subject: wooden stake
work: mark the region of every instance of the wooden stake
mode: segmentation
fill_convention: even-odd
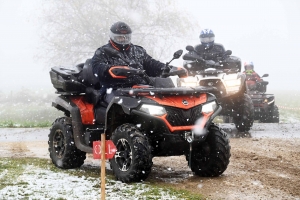
[[[101,200],[105,200],[105,177],[106,167],[105,150],[105,133],[102,133],[101,136]]]

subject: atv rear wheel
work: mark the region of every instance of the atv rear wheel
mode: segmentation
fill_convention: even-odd
[[[117,179],[123,182],[133,182],[145,180],[148,176],[151,171],[152,163],[151,147],[146,136],[142,134],[136,126],[132,124],[124,124],[116,128],[116,129],[113,133],[111,138],[116,146],[117,150],[115,155],[110,161],[111,168]]]
[[[236,116],[233,116],[233,120],[238,131],[242,132],[249,131],[253,124],[254,120],[254,108],[252,100],[249,96],[248,94],[244,94],[235,102],[234,106],[236,107],[237,112]]]
[[[229,140],[227,134],[217,126],[213,124],[211,124],[208,130],[209,131],[206,140],[203,142],[196,142],[193,146],[192,154],[191,159],[191,164],[189,160],[189,155],[186,156],[187,159],[192,171],[197,175],[203,177],[213,177],[221,175],[227,168],[229,161],[231,155],[230,150]]]
[[[50,134],[48,136],[49,140],[48,141],[48,148],[50,155],[50,157],[54,165],[60,168],[66,169],[70,169],[79,167],[83,164],[85,159],[86,159],[86,152],[84,152],[76,148],[74,141],[74,139],[71,125],[67,124],[65,124],[65,118],[57,118],[53,124],[50,130]]]

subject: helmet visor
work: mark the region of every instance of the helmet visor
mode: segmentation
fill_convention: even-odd
[[[254,66],[253,68],[253,65],[252,65],[248,64],[250,65],[245,65],[245,70],[253,70]]]
[[[202,43],[206,43],[213,42],[215,37],[207,37],[201,38],[200,36],[200,40]]]
[[[130,44],[131,40],[131,33],[127,34],[116,34],[110,31],[110,37],[115,43],[123,45]]]

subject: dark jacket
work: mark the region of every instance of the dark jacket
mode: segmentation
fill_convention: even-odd
[[[119,87],[130,87],[137,84],[145,84],[145,81],[141,77],[137,77],[130,79],[123,78],[125,79],[115,78],[111,77],[108,71],[112,66],[127,66],[130,64],[125,62],[121,59],[116,57],[109,56],[103,49],[104,47],[115,48],[109,43],[97,49],[92,59],[93,74],[97,74],[100,82],[101,87],[111,88],[115,89]],[[132,65],[129,67],[140,68],[144,70],[148,76],[155,77],[160,76],[165,65],[165,64],[158,61],[154,59],[146,53],[146,51],[143,47],[131,44],[129,49],[123,51],[119,51],[119,55],[123,58],[129,60]]]
[[[215,43],[209,48],[208,48],[204,45],[200,44],[195,46],[195,50],[197,51],[199,55],[201,55],[204,60],[212,60],[216,62],[217,60],[218,62],[217,57],[221,57],[224,54],[225,50],[224,46],[221,44]]]

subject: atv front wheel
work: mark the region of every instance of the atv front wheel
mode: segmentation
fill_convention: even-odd
[[[113,133],[111,138],[117,149],[115,156],[110,160],[110,164],[113,172],[117,180],[124,182],[133,182],[145,180],[148,176],[151,171],[152,163],[151,147],[146,136],[142,134],[136,126],[132,124],[124,124],[116,128],[116,129]]]
[[[249,131],[253,124],[254,120],[254,108],[252,100],[249,96],[248,94],[244,94],[244,95],[240,97],[237,101],[235,101],[234,105],[236,108],[237,113],[234,117],[233,115],[233,120],[237,129],[241,132]]]
[[[212,124],[209,128],[206,140],[203,142],[196,142],[193,146],[191,160],[191,164],[189,160],[189,155],[186,156],[187,159],[192,171],[197,175],[203,177],[215,177],[221,175],[227,168],[229,161],[231,155],[230,150],[229,140],[227,134],[216,125]]]
[[[260,120],[261,122],[266,123],[279,123],[279,111],[277,105],[273,105],[271,108],[266,114],[265,118]]]
[[[71,125],[65,123],[65,118],[59,118],[55,120],[55,121],[52,125],[51,130],[50,128],[50,133],[48,136],[49,139],[48,142],[50,157],[52,160],[53,164],[60,168],[65,169],[70,169],[79,167],[83,164],[85,159],[86,159],[86,152],[84,152],[76,148],[74,141],[74,139]]]

